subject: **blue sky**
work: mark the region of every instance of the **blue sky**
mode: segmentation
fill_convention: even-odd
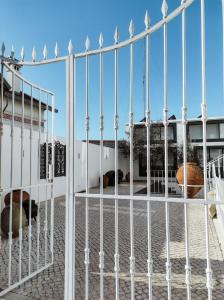
[[[8,55],[13,43],[15,50],[15,57],[19,56],[21,47],[25,46],[26,58],[30,60],[33,45],[37,50],[37,59],[41,59],[44,44],[47,43],[49,58],[54,55],[54,45],[58,41],[61,55],[66,55],[69,38],[73,43],[75,52],[84,51],[85,47],[85,40],[88,33],[91,40],[91,49],[98,48],[98,40],[100,32],[103,32],[105,45],[113,44],[115,25],[119,27],[121,41],[129,37],[128,29],[130,18],[134,20],[135,32],[138,33],[144,30],[144,17],[146,8],[149,12],[152,25],[161,19],[161,6],[162,0],[121,0],[106,1],[100,0],[65,0],[61,1],[49,0],[34,1],[30,0],[3,0],[0,7],[4,12],[1,16],[0,36],[6,47]],[[222,33],[221,0],[205,0],[206,8],[206,48],[208,116],[223,116],[224,110],[222,80]],[[201,92],[200,27],[200,0],[195,0],[194,4],[187,10],[187,98],[190,118],[200,115]],[[181,18],[178,17],[168,25],[168,91],[169,113],[181,116],[182,94],[181,77]],[[60,64],[34,68],[24,67],[21,72],[30,80],[54,92],[59,113],[56,120],[56,135],[65,136],[65,64]],[[151,36],[151,73],[150,77],[151,83],[151,107],[153,119],[161,119],[163,106],[163,38],[162,29]],[[144,90],[143,81],[145,70],[144,41],[140,41],[134,48],[134,117],[136,122],[144,117]],[[119,102],[120,124],[120,137],[124,137],[124,124],[128,121],[129,103],[129,48],[119,51]],[[105,126],[105,138],[113,138],[114,84],[113,53],[105,55],[105,79],[104,96]],[[91,124],[90,138],[99,138],[99,57],[93,57],[90,62],[90,110]],[[77,109],[76,114],[78,138],[84,138],[85,114],[85,68],[84,60],[77,63]],[[169,13],[180,4],[180,0],[168,0]]]

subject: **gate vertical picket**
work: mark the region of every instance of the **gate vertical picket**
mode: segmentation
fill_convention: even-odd
[[[35,47],[32,52],[32,61],[24,61],[24,48],[21,53],[22,60],[16,63],[21,66],[35,66],[60,62],[66,62],[66,165],[67,169],[66,184],[65,245],[65,263],[64,296],[65,300],[76,299],[75,233],[75,206],[77,197],[84,199],[85,203],[85,242],[83,267],[85,275],[83,292],[86,300],[91,299],[91,281],[92,271],[90,263],[90,218],[91,200],[96,198],[99,202],[99,257],[99,290],[100,300],[104,299],[106,293],[105,270],[105,252],[104,238],[106,234],[104,224],[104,218],[105,200],[113,199],[114,227],[113,237],[114,243],[113,261],[115,290],[112,296],[117,300],[121,297],[120,249],[119,228],[119,208],[120,200],[125,201],[129,204],[128,219],[128,226],[130,230],[129,261],[130,299],[135,299],[135,292],[137,283],[135,267],[139,266],[135,260],[135,231],[134,204],[138,201],[144,201],[147,206],[146,222],[147,240],[147,253],[144,261],[147,266],[147,280],[148,298],[152,300],[154,290],[153,281],[154,277],[152,253],[152,202],[163,203],[165,207],[166,261],[166,272],[165,276],[167,291],[167,298],[171,300],[173,296],[172,286],[171,255],[171,244],[170,203],[177,203],[181,200],[177,197],[169,197],[169,176],[173,184],[172,170],[169,170],[169,126],[172,122],[168,117],[168,30],[169,22],[179,16],[181,17],[182,75],[182,98],[181,102],[183,146],[183,167],[184,179],[181,199],[184,211],[185,269],[185,284],[187,299],[191,300],[192,288],[190,247],[189,232],[189,204],[194,202],[188,199],[187,148],[187,124],[188,120],[187,103],[187,65],[186,34],[187,30],[186,17],[187,8],[193,4],[195,0],[180,0],[181,4],[172,13],[168,14],[167,0],[162,0],[162,19],[157,23],[151,26],[148,11],[145,15],[145,30],[137,35],[134,34],[134,24],[131,20],[129,27],[129,38],[119,43],[119,32],[116,26],[113,45],[105,47],[102,33],[99,37],[99,47],[91,51],[89,38],[87,36],[84,53],[74,53],[71,41],[68,46],[68,55],[59,57],[58,45],[55,46],[55,59],[48,59],[46,45],[43,52],[43,60],[37,62]],[[53,261],[54,221],[54,186],[53,182],[54,172],[54,121],[55,99],[53,94],[32,84],[19,75],[11,66],[15,63],[13,48],[9,59],[5,57],[5,50],[3,46],[2,51],[2,66],[0,116],[0,145],[2,145],[3,115],[3,77],[4,67],[12,73],[11,149],[10,174],[10,187],[7,191],[2,188],[2,176],[0,172],[0,199],[5,191],[10,192],[10,212],[8,277],[8,287],[5,291],[0,292],[0,296],[39,272],[51,264],[47,261],[50,255]],[[44,185],[46,198],[44,214],[44,266],[41,266],[40,241],[41,234],[40,203],[40,180],[38,184],[37,250],[37,270],[34,272],[31,260],[33,248],[32,239],[31,214],[29,218],[28,251],[28,277],[23,278],[22,261],[24,232],[22,226],[22,204],[23,192],[25,188],[23,180],[23,160],[22,153],[24,149],[24,87],[25,83],[31,88],[30,127],[30,179],[28,187],[31,193],[33,188],[32,171],[33,103],[34,90],[39,90],[38,137],[38,162],[40,167],[40,154],[42,122],[41,109],[41,99],[45,94],[47,99],[46,126],[45,138],[46,142],[46,176]],[[145,43],[145,69],[146,73],[145,98],[145,121],[141,123],[146,127],[146,146],[147,192],[146,196],[138,196],[134,194],[134,92],[135,72],[134,55],[137,42],[143,40]],[[151,35],[163,29],[163,120],[159,123],[164,129],[164,170],[150,170],[152,139],[150,130],[152,129],[150,92],[151,58]],[[205,0],[200,0],[201,24],[201,77],[202,83],[201,120],[203,135],[204,197],[196,202],[204,208],[205,225],[206,269],[206,282],[208,293],[208,299],[212,300],[212,273],[210,257],[209,233],[208,199],[207,192],[214,184],[214,177],[212,172],[216,172],[214,164],[207,167],[207,136],[206,127],[207,123],[206,82],[205,9]],[[129,163],[130,175],[129,193],[125,195],[119,194],[119,180],[118,176],[119,162],[119,118],[118,105],[119,101],[118,88],[118,74],[121,66],[118,60],[121,47],[129,50],[129,119],[128,123],[129,131],[130,159]],[[15,114],[15,91],[14,81],[15,77],[20,78],[22,89],[21,157],[21,174],[19,248],[19,282],[12,282],[12,210],[14,183],[13,172],[13,165]],[[113,103],[114,107],[113,119],[114,125],[113,133],[114,137],[114,159],[115,183],[114,192],[111,196],[104,193],[104,126],[104,56],[108,53],[113,54],[114,85],[112,89],[114,93]],[[99,193],[90,194],[90,148],[89,144],[90,118],[90,60],[95,54],[99,59],[99,68],[97,72],[99,79],[99,105],[100,143],[99,166],[100,186]],[[85,193],[76,193],[75,173],[76,148],[75,137],[75,117],[76,64],[77,60],[85,62]],[[158,197],[153,197],[151,189],[158,190],[160,184],[165,186],[165,194]],[[52,102],[51,139],[48,135],[49,125],[49,98]],[[219,178],[222,178],[220,160],[217,160]],[[224,18],[224,1],[222,1],[222,22]],[[51,143],[51,163],[48,155],[48,150]],[[223,40],[223,73],[224,71],[224,38]],[[48,204],[49,187],[50,189],[50,212]],[[2,150],[0,146],[0,157],[2,161]],[[50,213],[50,226],[47,220]],[[3,243],[0,236],[0,248]],[[3,206],[1,200],[0,207],[0,212]],[[0,171],[3,165],[0,160]],[[31,211],[31,201],[28,205]]]

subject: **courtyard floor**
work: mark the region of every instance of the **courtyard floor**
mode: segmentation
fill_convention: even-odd
[[[54,264],[48,269],[5,296],[9,300],[30,299],[55,300],[63,299],[64,285],[64,241],[65,201],[62,197],[55,199],[55,225],[54,248]],[[207,298],[206,279],[205,275],[206,261],[204,206],[191,204],[189,208],[189,228],[190,252],[192,271],[192,299],[202,300]],[[179,300],[186,299],[185,270],[185,242],[184,219],[184,204],[170,204],[170,239],[172,271],[172,299]],[[153,291],[154,299],[159,300],[167,299],[167,292],[165,276],[166,252],[165,207],[164,203],[152,202],[152,250],[154,275],[153,280]],[[147,224],[146,203],[142,201],[134,201],[134,240],[136,268],[135,285],[135,299],[148,299],[147,268]],[[129,268],[130,246],[130,213],[128,200],[120,200],[119,205],[119,242],[120,264],[120,299],[130,299],[130,283]],[[104,248],[105,254],[104,299],[115,299],[114,294],[115,289],[114,260],[114,199],[104,199]],[[89,244],[90,248],[89,283],[89,299],[99,299],[99,284],[100,280],[99,267],[99,228],[99,200],[92,198],[89,202]],[[84,299],[85,275],[84,255],[85,241],[85,199],[77,198],[76,203],[76,299]],[[213,222],[209,219],[210,249],[211,266],[213,270],[214,288],[213,299],[224,300],[224,265],[223,254],[218,241]],[[118,193],[123,194],[128,193],[129,188],[128,184],[120,184]],[[142,184],[134,184],[135,192],[143,188]],[[113,193],[112,188],[108,188],[103,191],[108,194]],[[98,188],[90,190],[94,193],[98,192]]]

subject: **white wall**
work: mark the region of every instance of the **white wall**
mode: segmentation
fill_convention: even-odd
[[[76,148],[75,157],[75,181],[76,185],[75,190],[80,191],[85,190],[86,176],[86,158],[85,160],[86,152],[86,142],[76,141],[75,148]],[[94,187],[99,185],[100,169],[100,146],[93,144],[89,144],[89,186]],[[115,154],[114,149],[106,147],[104,147],[103,156],[103,172],[105,173],[109,170],[114,170]]]
[[[24,135],[23,164],[23,180],[22,184],[27,192],[30,193],[33,199],[42,201],[49,197],[50,199],[51,189],[50,184],[46,188],[46,179],[39,180],[39,160],[38,156],[39,134],[35,129],[33,132],[32,146],[31,173],[30,170],[30,130],[25,127]],[[10,177],[11,179],[11,127],[5,123],[3,127],[2,152],[2,168],[1,172],[2,178],[2,185],[4,193],[3,196],[8,193],[7,189],[11,186]],[[75,150],[76,148],[75,157],[75,178],[76,186],[75,188],[76,192],[81,191],[85,189],[86,171],[86,162],[85,155],[86,143],[80,141],[76,141]],[[14,148],[13,152],[12,185],[14,189],[21,187],[21,128],[16,126],[14,128]],[[89,144],[89,187],[93,187],[99,185],[100,167],[100,147],[97,145]],[[104,147],[103,162],[103,167],[104,173],[110,170],[114,170],[114,149],[106,147]],[[54,179],[54,193],[55,197],[65,195],[66,191],[66,177],[58,177]],[[41,132],[41,143],[46,142],[46,135]],[[65,141],[61,138],[55,138],[61,142]],[[39,181],[41,187],[36,186]],[[30,185],[35,185],[31,189]],[[49,135],[49,143],[51,139]]]

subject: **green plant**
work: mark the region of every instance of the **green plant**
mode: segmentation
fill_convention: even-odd
[[[192,147],[192,146],[188,144],[187,147],[187,162],[193,162],[198,164],[199,165],[200,165],[200,161],[198,155],[196,147]],[[178,163],[179,165],[183,164],[184,160],[184,157],[183,144],[182,144],[177,147],[177,157]]]

